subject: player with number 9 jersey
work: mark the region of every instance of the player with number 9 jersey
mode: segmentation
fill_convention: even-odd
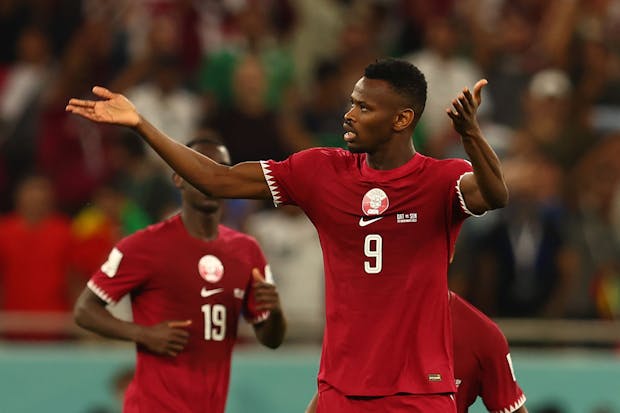
[[[398,168],[384,171],[371,169],[366,161],[366,154],[358,154],[339,149],[319,148],[296,153],[283,162],[266,161],[261,163],[276,204],[296,204],[302,208],[314,224],[318,232],[324,256],[326,295],[326,323],[318,386],[330,386],[347,396],[377,396],[401,393],[422,394],[451,393],[455,391],[452,367],[452,341],[448,303],[446,299],[447,283],[446,273],[459,229],[468,212],[460,196],[459,182],[462,176],[472,171],[470,163],[460,159],[438,160],[416,153],[409,162]]]

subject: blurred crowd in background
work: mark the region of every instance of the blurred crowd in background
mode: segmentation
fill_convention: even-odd
[[[70,313],[76,295],[119,238],[166,217],[178,209],[180,198],[170,179],[171,170],[128,129],[94,124],[64,112],[69,97],[92,98],[91,87],[98,84],[126,95],[146,118],[181,143],[202,134],[219,136],[229,148],[234,162],[281,158],[310,146],[342,146],[342,120],[352,88],[367,64],[383,56],[407,58],[424,72],[430,87],[426,109],[413,139],[418,152],[440,158],[466,156],[444,110],[459,92],[484,77],[489,80],[478,115],[484,133],[501,158],[511,195],[509,207],[465,222],[450,273],[450,286],[491,317],[511,317],[613,319],[620,316],[620,0],[0,0],[0,225],[0,311],[14,313]],[[323,320],[322,257],[314,229],[303,213],[294,207],[277,208],[257,201],[235,200],[226,202],[224,222],[257,237],[274,271],[292,331],[306,331],[320,340]]]

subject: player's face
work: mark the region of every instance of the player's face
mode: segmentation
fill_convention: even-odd
[[[343,127],[345,131],[344,139],[350,151],[360,153],[364,152],[373,153],[380,149],[386,142],[390,141],[393,131],[393,125],[402,106],[402,99],[391,87],[386,81],[362,77],[356,84],[350,97],[351,105],[349,111],[345,113]]]
[[[183,180],[180,185],[182,193],[184,207],[185,205],[205,213],[214,213],[219,211],[222,202],[221,199],[213,197],[208,194],[204,194],[187,182]],[[230,156],[227,150],[224,146],[205,143],[199,143],[191,147],[196,151],[210,158],[217,163],[230,165]]]

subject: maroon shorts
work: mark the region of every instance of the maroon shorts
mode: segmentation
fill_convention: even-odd
[[[316,413],[456,413],[456,407],[454,396],[450,394],[422,395],[402,394],[390,396],[376,397],[352,397],[346,396],[331,387],[323,390],[319,391],[317,408]]]

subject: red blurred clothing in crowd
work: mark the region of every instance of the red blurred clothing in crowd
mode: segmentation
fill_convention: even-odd
[[[68,313],[71,307],[70,281],[69,277],[72,259],[73,243],[70,222],[68,218],[54,211],[51,184],[47,178],[36,176],[25,179],[17,188],[14,211],[0,218],[0,310],[12,312],[37,312]],[[10,329],[3,332],[5,337],[22,338],[51,338],[59,335],[55,333],[33,334],[20,332],[16,334]]]

